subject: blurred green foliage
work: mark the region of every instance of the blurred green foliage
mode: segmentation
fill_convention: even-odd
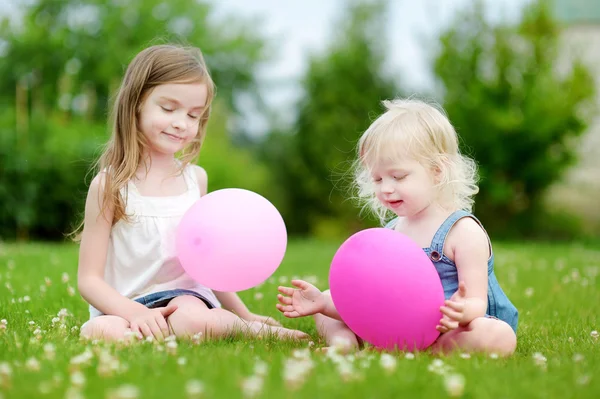
[[[157,0],[107,1],[102,0],[70,1],[40,0],[25,8],[22,23],[12,23],[7,19],[0,21],[0,34],[6,45],[0,68],[0,103],[2,110],[0,117],[0,237],[7,239],[62,239],[80,219],[88,184],[92,177],[88,172],[109,134],[107,117],[113,97],[128,63],[138,51],[150,44],[172,42],[200,47],[218,87],[215,114],[210,122],[207,142],[211,148],[202,153],[202,163],[209,173],[210,189],[228,186],[241,186],[269,195],[266,168],[258,164],[249,150],[232,146],[226,129],[228,116],[236,112],[236,96],[243,94],[256,97],[255,67],[267,58],[265,41],[254,27],[253,22],[230,18],[218,20],[213,17],[213,5],[207,2],[180,0],[161,1]]]
[[[107,117],[113,96],[128,62],[139,50],[151,44],[171,41],[201,47],[219,91],[200,162],[209,174],[209,190],[235,186],[253,190],[272,200],[282,213],[291,234],[313,234],[320,237],[342,236],[377,223],[363,213],[352,198],[350,165],[354,159],[357,139],[382,109],[380,101],[403,95],[398,74],[385,73],[391,43],[386,43],[387,0],[349,1],[336,24],[330,43],[323,52],[312,56],[301,84],[304,92],[294,111],[296,116],[291,127],[271,120],[271,133],[261,138],[241,137],[239,131],[232,132],[232,121],[238,120],[240,97],[261,104],[255,73],[259,65],[267,60],[271,42],[261,35],[255,20],[215,19],[214,5],[207,1],[117,0],[38,0],[25,8],[22,24],[0,21],[0,37],[3,41],[0,59],[0,238],[62,239],[81,218],[90,168],[108,137]],[[443,104],[461,137],[463,150],[478,161],[482,179],[475,210],[492,235],[526,236],[531,235],[571,236],[579,233],[577,221],[563,214],[549,214],[541,204],[546,191],[576,159],[575,144],[587,127],[590,100],[595,96],[591,75],[580,63],[561,69],[558,29],[543,0],[530,3],[518,24],[491,24],[483,18],[483,3],[475,2],[441,35],[433,69],[443,89]]]
[[[355,148],[358,139],[371,122],[373,117],[382,111],[381,101],[399,95],[394,81],[383,73],[387,45],[385,41],[385,30],[386,1],[359,2],[355,0],[340,17],[331,42],[322,54],[312,57],[302,83],[304,94],[298,105],[298,115],[291,131],[276,131],[265,140],[263,149],[280,186],[285,190],[287,203],[280,208],[296,233],[338,236],[368,225],[372,220],[360,220],[356,202],[352,200],[352,182],[351,165],[356,156]]]
[[[576,139],[586,130],[595,97],[594,81],[589,71],[579,61],[569,65],[561,56],[559,45],[559,30],[547,2],[542,0],[526,5],[522,19],[515,25],[493,25],[485,20],[481,1],[457,17],[455,22],[441,37],[441,49],[435,62],[435,72],[445,89],[444,106],[461,137],[463,150],[477,160],[481,176],[480,191],[476,198],[475,210],[489,230],[497,235],[520,236],[573,233],[579,228],[574,220],[569,221],[562,215],[553,216],[544,209],[543,200],[548,188],[565,174],[566,169],[576,161]]]

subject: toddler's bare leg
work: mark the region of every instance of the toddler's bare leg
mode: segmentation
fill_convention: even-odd
[[[431,348],[434,353],[447,353],[456,350],[460,350],[468,352],[476,352],[495,353],[500,356],[509,356],[515,351],[517,342],[516,335],[510,326],[506,322],[496,319],[484,317],[480,317],[475,319],[468,325],[441,335]]]
[[[343,352],[349,352],[358,349],[361,344],[360,340],[349,328],[343,321],[337,320],[326,316],[322,314],[315,314],[314,318],[317,330],[320,336],[325,340],[328,347],[334,347]],[[331,301],[330,291],[328,290],[323,292],[323,294],[329,296],[328,300]]]

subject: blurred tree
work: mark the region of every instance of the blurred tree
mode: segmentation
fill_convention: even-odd
[[[247,150],[233,147],[227,136],[227,120],[236,109],[236,99],[239,95],[252,96],[256,94],[255,67],[266,58],[266,43],[252,21],[214,18],[213,5],[206,1],[170,0],[38,0],[22,6],[23,15],[20,21],[0,20],[0,237],[60,239],[80,217],[86,189],[86,173],[109,131],[106,122],[108,108],[128,63],[138,51],[151,44],[171,42],[193,45],[201,48],[218,88],[215,122],[209,127],[208,141],[218,144],[206,154],[212,187],[243,186],[268,195],[266,169],[258,165],[250,171],[248,165],[255,159]]]
[[[109,98],[116,90],[127,64],[137,52],[151,44],[170,41],[198,46],[202,49],[212,74],[220,89],[218,95],[233,107],[235,95],[240,92],[253,91],[255,83],[254,72],[256,65],[265,59],[265,46],[254,25],[243,20],[225,20],[217,21],[212,18],[213,7],[209,2],[181,0],[60,0],[38,0],[25,9],[22,23],[15,24],[6,19],[0,22],[0,35],[6,43],[0,66],[0,97],[15,99],[15,90],[26,88],[32,91],[30,101],[38,111],[59,109],[68,114],[73,113],[104,121]]]
[[[350,181],[349,167],[355,158],[355,150],[358,138],[371,122],[370,118],[382,112],[381,101],[398,94],[394,82],[383,73],[387,44],[384,38],[386,1],[352,1],[346,11],[339,20],[332,42],[321,55],[312,57],[302,82],[304,94],[298,105],[298,114],[291,133],[281,129],[269,135],[265,144],[265,152],[277,176],[279,186],[284,187],[287,198],[285,204],[278,204],[289,224],[291,230],[298,233],[312,233],[322,236],[336,236],[361,227],[357,206],[350,199],[349,186]]]
[[[552,17],[548,3],[542,0],[531,3],[524,9],[522,20],[516,25],[493,25],[485,20],[483,7],[480,1],[456,18],[455,23],[441,35],[441,48],[435,61],[435,73],[445,88],[444,105],[461,138],[463,150],[478,161],[481,177],[480,192],[476,198],[476,213],[495,234],[524,235],[539,233],[545,217],[542,205],[543,196],[548,187],[555,182],[575,159],[575,140],[587,127],[586,112],[595,94],[592,77],[581,63],[575,63],[566,71],[559,71],[561,60],[558,45],[558,28]]]

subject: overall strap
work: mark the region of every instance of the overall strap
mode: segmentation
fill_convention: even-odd
[[[458,210],[453,213],[444,221],[435,234],[432,240],[431,247],[432,254],[437,253],[441,259],[443,252],[444,245],[447,238],[448,234],[456,222],[465,217],[469,217],[473,216],[468,212],[463,210]]]

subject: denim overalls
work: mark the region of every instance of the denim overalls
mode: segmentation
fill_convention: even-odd
[[[433,263],[440,277],[444,291],[445,298],[448,299],[458,290],[458,275],[455,263],[443,254],[444,244],[447,236],[451,229],[457,221],[465,217],[472,217],[477,223],[481,224],[475,216],[463,210],[459,210],[450,215],[440,227],[434,236],[430,247],[423,249],[426,253]],[[510,301],[501,288],[495,275],[493,265],[494,257],[493,252],[488,261],[488,290],[487,294],[488,300],[486,315],[494,317],[504,321],[510,325],[515,332],[517,331],[518,316],[518,312],[516,308]],[[399,219],[394,219],[385,226],[387,228],[393,228]]]

